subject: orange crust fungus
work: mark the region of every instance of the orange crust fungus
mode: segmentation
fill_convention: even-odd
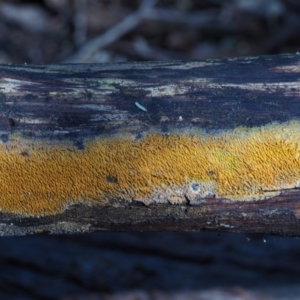
[[[165,135],[152,133],[147,135],[141,140],[135,140],[131,137],[100,138],[85,141],[83,150],[79,150],[70,144],[64,143],[52,144],[27,140],[19,136],[12,135],[7,143],[0,145],[0,209],[5,212],[10,212],[30,216],[38,216],[54,214],[60,212],[73,203],[96,203],[103,205],[114,199],[136,200],[148,204],[155,202],[178,204],[186,202],[186,197],[192,201],[196,201],[210,195],[235,200],[260,200],[280,192],[281,189],[300,187],[300,122],[292,121],[284,124],[270,124],[264,127],[248,128],[240,128],[215,134],[200,133],[192,135],[182,134]]]

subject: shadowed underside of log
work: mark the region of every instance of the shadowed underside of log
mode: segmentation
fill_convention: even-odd
[[[0,66],[0,187],[1,231],[2,235],[29,234],[41,232],[80,232],[98,230],[214,230],[291,235],[299,235],[300,155],[300,87],[299,83],[300,59],[299,55],[281,55],[272,57],[258,57],[185,62],[154,62],[99,65]]]

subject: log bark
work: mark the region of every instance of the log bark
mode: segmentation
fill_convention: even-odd
[[[141,233],[107,233],[100,232],[91,234],[50,236],[39,235],[20,237],[5,237],[1,238],[0,263],[4,271],[0,273],[1,285],[0,293],[1,299],[24,299],[28,300],[45,299],[71,299],[78,300],[85,299],[106,300],[129,299],[230,299],[247,300],[252,299],[275,300],[292,299],[300,292],[299,281],[300,273],[299,254],[300,246],[299,239],[224,233],[219,234],[198,232],[170,233],[145,232]]]
[[[300,99],[299,72],[300,55],[271,56],[184,62],[159,62],[125,63],[109,65],[61,65],[33,66],[1,65],[0,70],[0,183],[1,235],[20,235],[46,232],[58,234],[100,230],[127,231],[224,231],[299,236],[300,230],[299,218],[300,214],[299,196],[300,176]]]

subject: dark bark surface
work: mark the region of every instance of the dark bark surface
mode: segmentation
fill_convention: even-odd
[[[283,122],[298,118],[300,113],[299,90],[298,81],[300,76],[298,72],[299,55],[270,56],[185,62],[150,62],[138,63],[57,65],[41,66],[23,66],[1,65],[0,75],[2,79],[1,90],[1,112],[0,123],[4,141],[12,131],[20,132],[25,136],[56,139],[69,138],[76,144],[88,136],[132,132],[142,134],[153,128],[160,132],[168,132],[172,129],[194,126],[207,130],[222,130],[245,126],[249,127],[266,125],[271,122]],[[135,101],[147,108],[147,114],[135,106]],[[182,121],[178,119],[181,115]]]
[[[40,217],[22,217],[1,213],[1,235],[20,235],[44,233],[58,234],[63,233],[73,233],[97,231],[200,231],[235,232],[282,235],[283,236],[299,236],[300,227],[299,218],[296,214],[299,210],[299,191],[288,191],[279,196],[267,200],[247,202],[241,201],[230,203],[226,201],[210,199],[208,203],[194,206],[188,205],[167,205],[159,204],[147,206],[138,203],[115,207],[111,206],[100,206],[86,207],[82,205],[76,205],[62,213],[54,216]]]
[[[131,299],[169,299],[226,299],[239,300],[262,299],[296,299],[300,292],[299,287],[300,273],[299,262],[300,240],[295,238],[284,238],[223,233],[219,234],[204,233],[101,233],[78,235],[9,237],[1,237],[0,258],[1,269],[0,276],[0,299],[81,299],[104,300]]]

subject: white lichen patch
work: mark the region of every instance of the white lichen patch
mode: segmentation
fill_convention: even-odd
[[[152,193],[150,197],[146,199],[142,199],[142,202],[150,204],[151,203],[161,203],[180,204],[185,204],[186,202],[185,194],[187,189],[188,188],[184,185],[169,187],[171,186],[165,186],[163,183],[160,188],[155,188]]]
[[[216,193],[216,182],[212,181],[202,182],[198,182],[194,181],[189,183],[187,190],[185,194],[185,195],[190,202],[190,204],[197,204],[194,202],[200,202],[198,201],[208,196],[214,196]]]
[[[212,181],[200,182],[193,181],[185,184],[179,185],[181,186],[176,186],[168,187],[162,184],[160,188],[154,189],[150,197],[146,199],[134,199],[144,203],[148,205],[152,203],[159,203],[182,204],[186,204],[187,200],[191,204],[198,204],[206,198],[204,197],[213,196],[216,194],[216,183]]]

